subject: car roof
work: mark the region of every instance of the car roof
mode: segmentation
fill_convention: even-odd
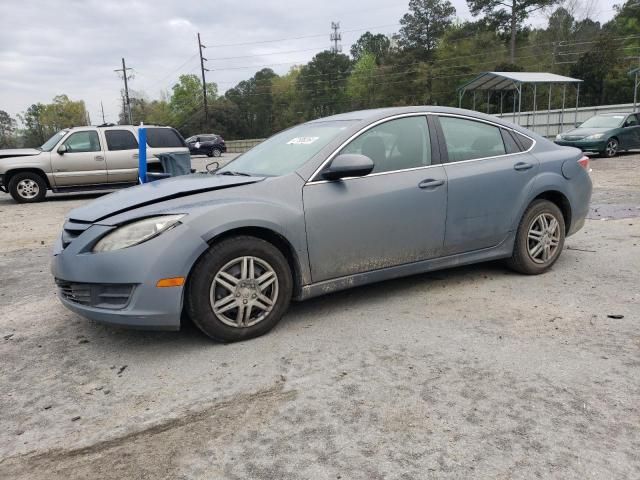
[[[623,116],[632,114],[635,112],[608,112],[604,113],[598,113],[593,116],[599,116],[597,115],[604,116],[618,116],[623,115]]]

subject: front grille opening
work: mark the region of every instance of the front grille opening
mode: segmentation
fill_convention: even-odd
[[[92,225],[90,222],[86,222],[70,219],[64,224],[61,240],[63,249],[65,249],[73,240],[79,236]]]
[[[71,282],[59,279],[55,279],[58,287],[59,295],[66,300],[78,304],[97,308],[110,309],[122,309],[127,306],[131,298],[135,285],[133,284],[106,284],[84,283]]]

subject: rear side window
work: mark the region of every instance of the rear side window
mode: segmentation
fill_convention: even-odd
[[[146,128],[147,136],[147,144],[153,148],[171,148],[184,147],[185,145],[183,139],[175,130],[168,128]]]
[[[453,117],[439,117],[444,135],[448,153],[448,158],[449,162],[454,162],[496,156],[507,154],[499,127],[476,121]]]
[[[521,150],[520,146],[518,145],[510,132],[504,129],[501,129],[503,139],[507,153],[511,154],[520,152]]]
[[[138,143],[132,132],[127,130],[105,130],[105,136],[108,150],[113,151],[125,150],[138,149]]]
[[[516,139],[521,146],[523,151],[529,150],[532,146],[533,144],[533,140],[523,135],[514,132],[514,135]]]

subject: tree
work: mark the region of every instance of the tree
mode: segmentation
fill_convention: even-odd
[[[399,43],[401,47],[415,51],[417,58],[424,60],[430,60],[437,46],[439,40],[451,25],[456,11],[452,4],[447,0],[409,0],[409,12],[404,15],[400,21],[401,26],[399,37]]]
[[[367,31],[352,45],[350,51],[351,55],[357,63],[364,54],[372,54],[374,57],[377,64],[381,63],[383,58],[387,55],[390,49],[390,40],[386,35],[380,34],[372,34],[371,32]]]
[[[304,101],[306,118],[315,118],[340,112],[345,109],[347,99],[345,89],[352,63],[349,57],[343,54],[327,51],[323,51],[315,56],[309,63],[301,68],[297,81],[297,86]]]
[[[352,105],[356,108],[369,108],[373,107],[376,101],[377,87],[378,80],[376,77],[377,69],[376,58],[373,53],[364,53],[356,63],[350,76],[347,81],[346,92],[351,101]]]
[[[75,101],[71,100],[67,95],[62,94],[54,97],[52,103],[45,105],[40,114],[40,122],[49,133],[48,136],[58,130],[87,124],[87,118],[84,100]]]
[[[532,12],[558,3],[561,0],[466,0],[472,15],[476,16],[481,13],[485,14],[488,20],[494,23],[503,29],[509,31],[510,39],[510,63],[515,64],[515,54],[517,33],[523,22]]]
[[[16,124],[15,120],[4,110],[0,110],[0,148],[8,148],[15,147],[15,138],[14,136]]]
[[[169,106],[175,126],[179,128],[185,128],[189,131],[204,127],[204,119],[203,106],[204,104],[202,82],[196,74],[180,75],[177,83],[173,85]],[[214,83],[207,83],[207,99],[209,104],[213,103],[217,96],[217,85]]]

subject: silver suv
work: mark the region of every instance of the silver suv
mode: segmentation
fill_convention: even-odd
[[[17,202],[23,203],[43,201],[48,189],[57,192],[121,188],[135,185],[138,181],[138,126],[110,125],[100,127],[92,126],[77,127],[63,130],[54,135],[40,147],[33,149],[0,150],[0,190],[10,193]],[[159,159],[154,156],[161,153],[189,152],[184,140],[176,130],[170,127],[147,126],[147,154],[148,172],[162,172]]]

